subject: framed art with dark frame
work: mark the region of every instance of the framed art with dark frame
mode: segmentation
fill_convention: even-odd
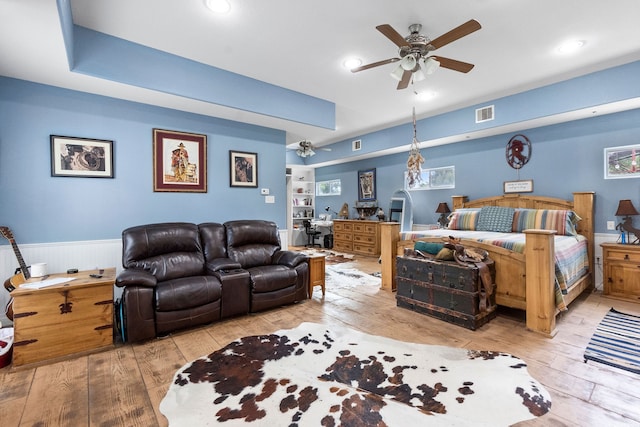
[[[98,139],[50,135],[51,151],[51,176],[56,177],[80,177],[103,178],[114,178],[113,155],[113,141]]]
[[[254,188],[258,186],[258,157],[257,153],[234,151],[229,151],[230,159],[230,187],[245,187]]]
[[[207,135],[175,131],[159,129],[153,129],[153,184],[155,192],[207,192]]]
[[[371,201],[376,200],[376,170],[374,167],[373,169],[363,170],[358,171],[358,201]]]

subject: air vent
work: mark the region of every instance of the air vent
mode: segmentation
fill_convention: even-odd
[[[352,141],[352,151],[357,151],[361,150],[361,140],[356,140]]]
[[[490,106],[483,107],[478,109],[476,109],[476,123],[479,123],[494,120],[494,105],[490,105]]]

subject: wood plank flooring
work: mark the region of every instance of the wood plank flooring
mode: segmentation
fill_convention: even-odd
[[[593,426],[640,425],[640,376],[601,364],[583,361],[584,350],[596,326],[611,307],[632,314],[640,315],[640,304],[605,298],[598,292],[580,296],[558,320],[559,332],[555,338],[549,339],[525,330],[524,312],[500,310],[498,317],[475,332],[397,307],[394,293],[376,289],[327,289],[325,298],[317,286],[311,299],[294,305],[224,321],[140,344],[119,345],[111,350],[25,370],[0,369],[0,427],[56,426],[167,426],[167,421],[157,409],[176,370],[189,361],[213,351],[242,336],[267,333],[296,326],[303,321],[345,326],[365,332],[411,342],[509,352],[525,360],[531,374],[551,392],[553,401],[551,412],[543,417],[518,424],[524,426]],[[369,273],[381,270],[376,258],[356,257],[357,268]]]

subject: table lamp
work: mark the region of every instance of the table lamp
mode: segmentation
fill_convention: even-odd
[[[441,228],[446,228],[447,224],[447,217],[450,212],[451,212],[446,202],[440,202],[435,212],[440,214],[440,218],[439,216],[438,222]]]
[[[631,216],[635,216],[640,214],[635,208],[630,200],[620,200],[615,216],[624,216],[623,222],[617,225],[616,228],[621,230],[621,243],[631,243],[629,236],[630,232],[634,234],[636,238],[633,243],[638,243],[640,240],[640,229],[635,229],[632,224],[632,220]]]

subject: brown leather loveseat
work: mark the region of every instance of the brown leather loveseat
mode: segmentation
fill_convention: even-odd
[[[228,317],[255,312],[296,302],[306,299],[309,280],[309,273],[306,255],[281,249],[276,223],[259,220],[238,220],[222,224],[214,223],[195,224],[174,222],[135,226],[122,231],[124,269],[116,278],[116,286],[124,288],[121,299],[120,316],[126,341],[139,341],[168,334],[172,331],[209,323]]]

